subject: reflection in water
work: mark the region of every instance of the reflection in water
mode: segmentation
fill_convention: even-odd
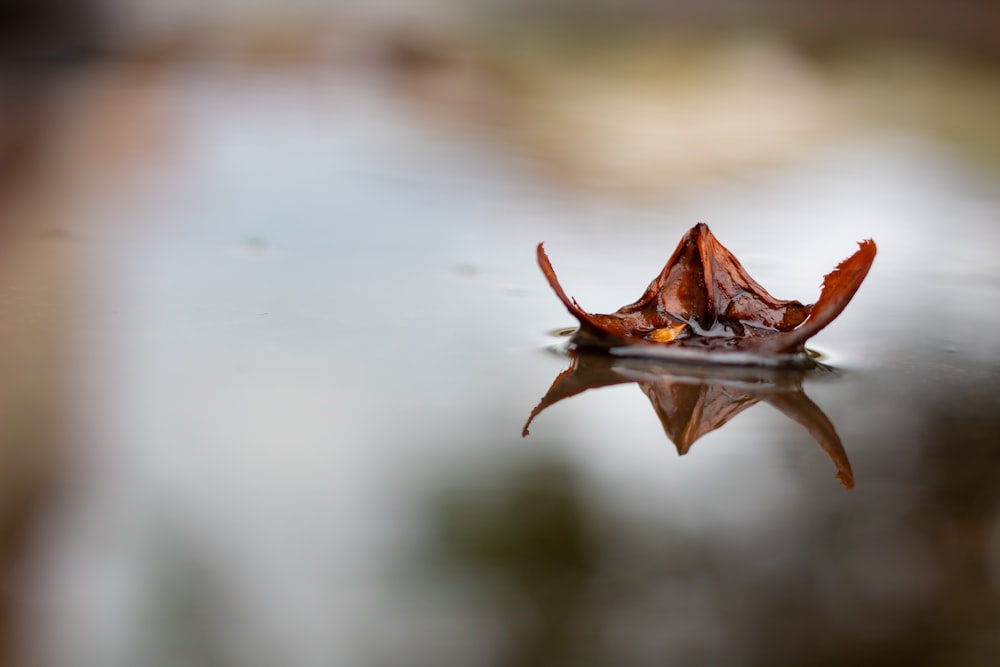
[[[448,580],[460,572],[475,572],[474,579],[488,590],[482,612],[492,617],[498,634],[493,664],[525,667],[575,664],[601,656],[599,635],[589,631],[600,617],[591,594],[601,572],[601,546],[577,471],[562,460],[533,461],[500,475],[494,494],[470,494],[460,488],[445,494],[432,512],[432,561],[442,566]],[[467,609],[467,616],[481,610]]]
[[[890,452],[915,454],[909,465],[877,445],[898,438],[897,423],[871,421],[857,444],[860,463],[880,470],[879,478],[849,494],[804,489],[800,501],[747,531],[725,532],[689,519],[693,504],[651,517],[614,504],[572,459],[545,459],[464,471],[429,508],[424,550],[434,567],[420,570],[422,584],[451,591],[456,608],[449,638],[472,654],[472,659],[434,662],[447,665],[733,665],[739,667],[815,667],[898,664],[923,667],[1000,664],[1000,493],[1000,422],[994,401],[1000,371],[995,365],[970,372],[952,366],[933,378],[934,385],[900,385],[898,375],[884,380],[901,391],[920,424],[915,437],[892,442]],[[547,456],[570,443],[546,442]],[[411,652],[393,665],[419,663]],[[576,358],[575,365],[597,360]],[[889,384],[874,388],[884,394]]]
[[[531,421],[545,409],[566,398],[600,387],[635,382],[649,398],[668,436],[683,456],[701,436],[721,427],[738,414],[759,402],[770,404],[784,415],[805,427],[816,441],[828,454],[837,468],[837,477],[846,488],[854,487],[854,478],[846,453],[833,425],[823,411],[804,393],[802,382],[808,372],[820,372],[826,367],[818,366],[811,370],[738,367],[714,368],[675,364],[641,359],[616,358],[612,356],[572,351],[570,366],[557,376],[548,391],[531,413],[521,435],[528,436]]]

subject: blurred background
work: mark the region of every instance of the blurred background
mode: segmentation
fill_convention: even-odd
[[[60,667],[322,665],[980,665],[1000,662],[1000,183],[1000,4],[984,0],[479,1],[5,0],[0,4],[0,665]],[[612,368],[615,380],[546,409],[523,440],[521,426],[567,360],[554,332],[572,323],[534,265],[534,246],[543,240],[566,289],[590,311],[607,312],[633,300],[697,221],[703,221],[777,297],[815,301],[821,279],[864,238],[875,238],[881,252],[866,283],[841,318],[813,342],[830,371],[796,383],[837,427],[857,488],[841,488],[830,460],[804,428],[765,404],[744,406],[688,448],[672,445],[638,382],[667,382],[661,368]],[[730,389],[731,379],[704,374],[680,380],[699,396]]]

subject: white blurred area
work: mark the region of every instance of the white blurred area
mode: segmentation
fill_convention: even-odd
[[[964,517],[941,517],[942,541],[899,519],[940,505],[920,483],[927,396],[969,386],[969,405],[997,387],[978,375],[999,355],[995,330],[1000,209],[996,123],[1000,93],[995,63],[951,50],[961,30],[945,22],[939,39],[896,44],[934,21],[906,19],[907,29],[856,49],[753,24],[733,31],[672,25],[694,5],[664,3],[663,17],[608,27],[555,1],[536,23],[522,4],[500,2],[103,0],[75,43],[62,20],[44,49],[11,48],[4,64],[0,199],[0,505],[0,664],[51,667],[557,664],[501,660],[506,648],[546,611],[527,608],[507,627],[503,612],[526,603],[500,573],[448,565],[474,582],[434,586],[414,545],[434,540],[437,519],[427,499],[457,483],[473,488],[472,502],[503,505],[506,464],[553,455],[585,479],[574,510],[591,518],[597,571],[566,616],[618,647],[607,664],[682,664],[694,645],[703,664],[811,664],[808,632],[783,663],[753,642],[755,616],[795,634],[800,615],[865,646],[883,647],[929,609],[974,611],[976,579],[948,587],[950,547],[963,544]],[[858,489],[844,497],[827,459],[798,426],[759,405],[678,458],[636,386],[602,390],[547,411],[528,442],[518,438],[526,414],[567,360],[545,352],[549,331],[570,323],[531,262],[534,245],[544,240],[569,291],[594,310],[612,310],[635,297],[689,226],[703,219],[775,296],[812,301],[822,276],[869,235],[881,245],[872,276],[842,317],[817,342],[844,377],[805,388],[829,412],[855,461]],[[619,513],[650,534],[620,554],[617,528],[600,523]],[[782,596],[812,590],[806,612],[783,617]],[[676,569],[651,546],[676,544],[692,550]],[[841,29],[849,34],[865,10],[852,2]],[[968,35],[990,29],[968,9]],[[539,562],[561,545],[540,540]],[[720,22],[740,26],[721,3]]]

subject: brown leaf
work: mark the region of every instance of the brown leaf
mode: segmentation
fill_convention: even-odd
[[[609,348],[634,345],[708,352],[750,352],[770,355],[803,353],[805,341],[830,323],[844,309],[863,281],[876,255],[876,245],[871,239],[859,243],[859,250],[825,277],[820,298],[814,305],[805,305],[798,301],[777,299],[751,278],[741,264],[715,237],[704,223],[699,223],[686,233],[662,271],[649,285],[639,299],[611,314],[586,313],[561,287],[542,244],[537,247],[538,263],[548,282],[567,309],[581,323],[574,342],[581,347]]]

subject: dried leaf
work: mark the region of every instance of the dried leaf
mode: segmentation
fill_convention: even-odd
[[[567,309],[581,324],[575,339],[577,346],[605,348],[639,345],[707,352],[750,352],[766,355],[803,353],[805,341],[817,333],[839,315],[861,285],[876,255],[876,244],[871,240],[862,241],[857,252],[842,262],[825,278],[819,300],[811,306],[798,301],[777,299],[751,278],[741,264],[715,237],[704,223],[699,223],[686,233],[662,271],[649,285],[639,299],[611,314],[586,313],[561,287],[542,244],[537,247],[538,263],[548,282]]]

